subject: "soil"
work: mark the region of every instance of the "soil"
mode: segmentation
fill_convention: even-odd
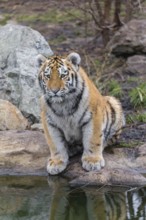
[[[59,54],[63,55],[68,53],[72,51],[75,51],[81,54],[82,60],[82,64],[88,73],[93,79],[98,81],[98,77],[100,76],[99,70],[103,62],[105,54],[105,49],[104,49],[101,36],[96,33],[93,23],[89,21],[85,23],[85,19],[80,14],[78,9],[73,6],[69,0],[62,0],[58,1],[48,0],[10,0],[0,0],[0,24],[13,23],[29,26],[38,31],[42,34],[49,43],[51,48],[55,54]],[[121,145],[121,147],[131,147],[139,145],[146,142],[146,122],[132,122],[128,124],[124,130],[120,140],[118,146]],[[125,108],[124,107],[126,115],[133,113],[134,111],[133,107],[129,103],[128,101],[124,96],[126,97],[126,91],[125,93],[122,98],[122,102]],[[119,79],[118,82],[122,85],[125,76],[122,76],[121,83]],[[50,19],[46,15],[50,15]],[[138,114],[136,110],[134,114]],[[127,88],[130,85],[126,84]],[[104,84],[104,81],[101,82]]]

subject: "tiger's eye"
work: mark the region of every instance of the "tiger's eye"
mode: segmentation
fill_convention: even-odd
[[[64,70],[64,73],[61,74],[61,78],[63,78],[67,76],[68,74],[68,70]]]
[[[46,79],[50,78],[51,70],[51,69],[47,67],[44,71],[44,74],[45,78],[48,78]]]

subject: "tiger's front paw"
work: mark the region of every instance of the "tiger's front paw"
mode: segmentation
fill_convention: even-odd
[[[55,175],[60,173],[67,167],[68,161],[69,160],[64,160],[60,157],[55,157],[57,158],[53,157],[55,158],[49,158],[48,162],[47,163],[47,172],[52,175]]]
[[[105,166],[105,162],[103,157],[101,156],[93,156],[89,155],[91,156],[83,156],[82,159],[82,166],[85,170],[90,171],[98,171],[103,167]]]

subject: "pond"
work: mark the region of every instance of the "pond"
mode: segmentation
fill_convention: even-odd
[[[0,220],[70,220],[142,220],[146,219],[146,187],[142,188],[124,188],[119,186],[115,187],[92,187],[84,186],[76,188],[70,187],[69,186],[66,180],[58,177],[49,178],[45,177],[10,177],[0,177]]]

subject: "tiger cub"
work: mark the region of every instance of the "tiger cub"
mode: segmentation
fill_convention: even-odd
[[[82,143],[83,148],[83,152],[81,160],[83,168],[88,171],[97,171],[104,167],[105,163],[102,152],[107,143],[107,141],[113,137],[118,137],[121,132],[121,128],[124,126],[125,122],[121,104],[116,98],[109,96],[102,96],[93,83],[88,77],[84,70],[80,66],[81,59],[79,54],[73,52],[65,58],[58,56],[54,56],[50,58],[45,58],[40,55],[38,59],[41,64],[38,79],[43,95],[41,99],[41,105],[42,111],[41,115],[45,136],[47,140],[50,151],[50,157],[47,163],[47,170],[49,174],[55,175],[63,171],[67,166],[69,158],[67,148]]]

